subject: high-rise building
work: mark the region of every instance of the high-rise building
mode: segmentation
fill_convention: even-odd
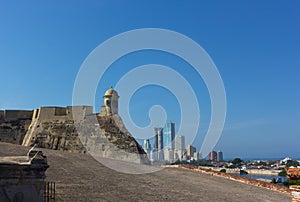
[[[157,161],[158,155],[156,149],[154,149],[150,151],[150,158],[149,156],[150,161],[155,162],[153,161]]]
[[[191,145],[188,145],[187,150],[187,156],[188,160],[189,160],[194,157],[194,153],[196,152],[196,148]]]
[[[164,149],[164,160],[169,162],[172,163],[174,162],[174,150],[172,150],[168,147],[167,147],[165,148]]]
[[[172,150],[174,150],[175,146],[174,137],[175,139],[175,123],[169,122],[170,123],[166,123],[163,129],[163,147],[165,148],[167,147],[171,149]]]
[[[209,160],[216,161],[217,161],[217,152],[213,151],[212,150],[209,154]]]
[[[158,128],[154,128],[155,135],[154,142],[154,149],[157,151],[158,157],[159,162],[160,160],[164,160],[163,153],[164,155],[163,150],[163,128],[159,127]]]
[[[182,160],[184,154],[185,146],[185,136],[180,135],[176,135],[175,138],[175,149],[179,160]]]
[[[149,139],[145,139],[144,142],[144,148],[145,152],[149,153],[150,149],[151,151],[151,147],[150,140]]]
[[[163,148],[163,136],[162,138],[163,132],[163,128],[159,127],[158,128],[154,128],[154,144],[153,148],[157,149],[158,150]]]
[[[223,161],[223,152],[219,150],[217,153],[217,161]]]
[[[203,158],[202,152],[198,152],[198,160],[204,159]]]
[[[204,159],[202,157],[202,153],[200,152],[195,152],[194,155],[194,160],[199,160]]]

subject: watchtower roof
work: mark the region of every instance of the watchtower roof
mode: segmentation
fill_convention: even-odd
[[[112,88],[114,87],[110,87],[110,89],[109,89],[105,92],[104,97],[107,97],[105,96],[110,97],[113,95],[117,95],[115,96],[119,97],[117,91]]]

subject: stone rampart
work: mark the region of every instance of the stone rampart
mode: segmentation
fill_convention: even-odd
[[[40,142],[40,146],[45,148],[65,150],[72,151],[76,151],[83,152],[84,149],[78,137],[74,124],[74,119],[79,120],[83,120],[87,115],[91,114],[93,110],[93,106],[70,106],[66,107],[41,107],[33,111],[33,118],[25,137],[21,145],[28,146],[32,145],[36,142]]]
[[[66,110],[67,118],[67,119],[76,120],[83,120],[85,116],[93,114],[93,107],[91,106],[67,106]]]
[[[65,120],[66,118],[66,108],[56,107],[40,107],[40,109],[38,111],[37,119],[41,120],[42,121],[50,121],[56,119],[60,119]]]
[[[32,137],[38,135],[34,132],[41,126],[37,123],[52,122],[54,123],[59,122],[72,122],[75,113],[76,118],[82,120],[88,114],[92,114],[93,110],[93,106],[69,106],[67,107],[40,107],[39,109],[31,110],[0,110],[0,141],[12,143],[17,144],[22,144],[25,138],[28,144],[32,141]],[[60,140],[53,140],[54,143]],[[29,137],[26,136],[29,135]]]
[[[0,141],[16,144],[22,144],[22,142],[24,138],[29,126],[31,122],[30,118],[26,120],[22,120],[8,121],[3,121],[5,120],[0,121]]]
[[[4,157],[0,157],[0,202],[17,201],[43,201],[44,190],[44,186],[45,172],[48,167],[46,156],[44,156],[42,152],[37,150],[31,150],[27,156]]]
[[[24,119],[22,120],[27,119],[31,119],[32,117],[33,111],[31,110],[5,110],[4,115],[4,119],[7,121],[14,121]]]
[[[138,163],[149,163],[147,156],[142,148],[127,130],[121,118],[118,114],[103,116],[99,116],[99,114],[93,114],[93,107],[89,106],[70,106],[66,107],[41,107],[38,109],[31,111],[31,119],[28,120],[30,125],[23,126],[21,132],[15,132],[20,128],[20,124],[16,122],[6,122],[0,123],[0,138],[1,140],[1,133],[6,142],[22,144],[24,146],[32,146],[36,144],[40,147],[49,149],[67,151],[79,153],[87,153],[85,152],[95,153],[103,158],[107,158]],[[12,127],[13,124],[17,127]]]
[[[34,110],[33,115],[33,119],[38,119],[43,122],[43,121],[60,120],[80,120],[84,119],[84,117],[93,113],[93,107],[91,106],[69,106],[65,107],[41,107],[40,109]]]

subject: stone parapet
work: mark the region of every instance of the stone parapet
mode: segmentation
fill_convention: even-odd
[[[31,150],[27,156],[0,157],[0,202],[17,201],[43,201],[44,186],[45,172],[48,167],[46,155],[45,157],[42,152],[37,150]]]
[[[248,184],[254,185],[260,187],[266,188],[271,190],[278,191],[284,193],[289,193],[290,191],[288,187],[285,187],[274,184],[269,183],[253,179],[251,179],[239,176],[226,173],[218,172],[220,171],[215,171],[211,169],[203,168],[187,165],[181,165],[177,166],[179,167],[192,170],[203,173],[210,174],[210,175],[222,177],[236,181],[237,181]]]
[[[292,185],[291,187],[290,185],[290,190],[292,198],[292,202],[300,202],[300,186],[296,185]]]

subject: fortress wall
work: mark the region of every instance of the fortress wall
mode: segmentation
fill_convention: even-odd
[[[43,120],[50,120],[53,116],[54,118],[55,111],[55,107],[40,107],[38,115],[38,119]]]
[[[4,118],[4,111],[2,110],[0,110],[0,120],[3,120]]]
[[[5,115],[5,120],[9,121],[13,121],[21,119],[31,119],[33,114],[33,111],[31,110],[5,110],[4,117]]]
[[[31,120],[29,119],[24,120],[24,119],[22,120],[18,120],[10,122],[4,122],[0,124],[0,141],[12,143],[17,144],[21,144],[26,133],[31,122]]]
[[[16,140],[18,135],[17,130],[13,130],[13,128],[9,126],[0,126],[0,141],[12,143],[16,143]]]
[[[93,107],[91,106],[67,106],[67,119],[73,120],[74,119],[78,120],[82,120],[84,117],[93,113]]]
[[[55,110],[55,116],[66,116],[66,108],[60,107],[56,107]]]
[[[85,115],[89,115],[93,114],[93,107],[91,106],[84,106],[86,110]]]
[[[38,118],[39,120],[43,122],[57,120],[65,120],[66,118],[66,116],[65,115],[61,115],[64,112],[65,108],[55,107],[42,107],[39,109]],[[60,114],[59,115],[55,115],[58,114]]]
[[[38,118],[39,110],[40,109],[36,109],[34,110],[33,111],[32,120],[37,119]]]

